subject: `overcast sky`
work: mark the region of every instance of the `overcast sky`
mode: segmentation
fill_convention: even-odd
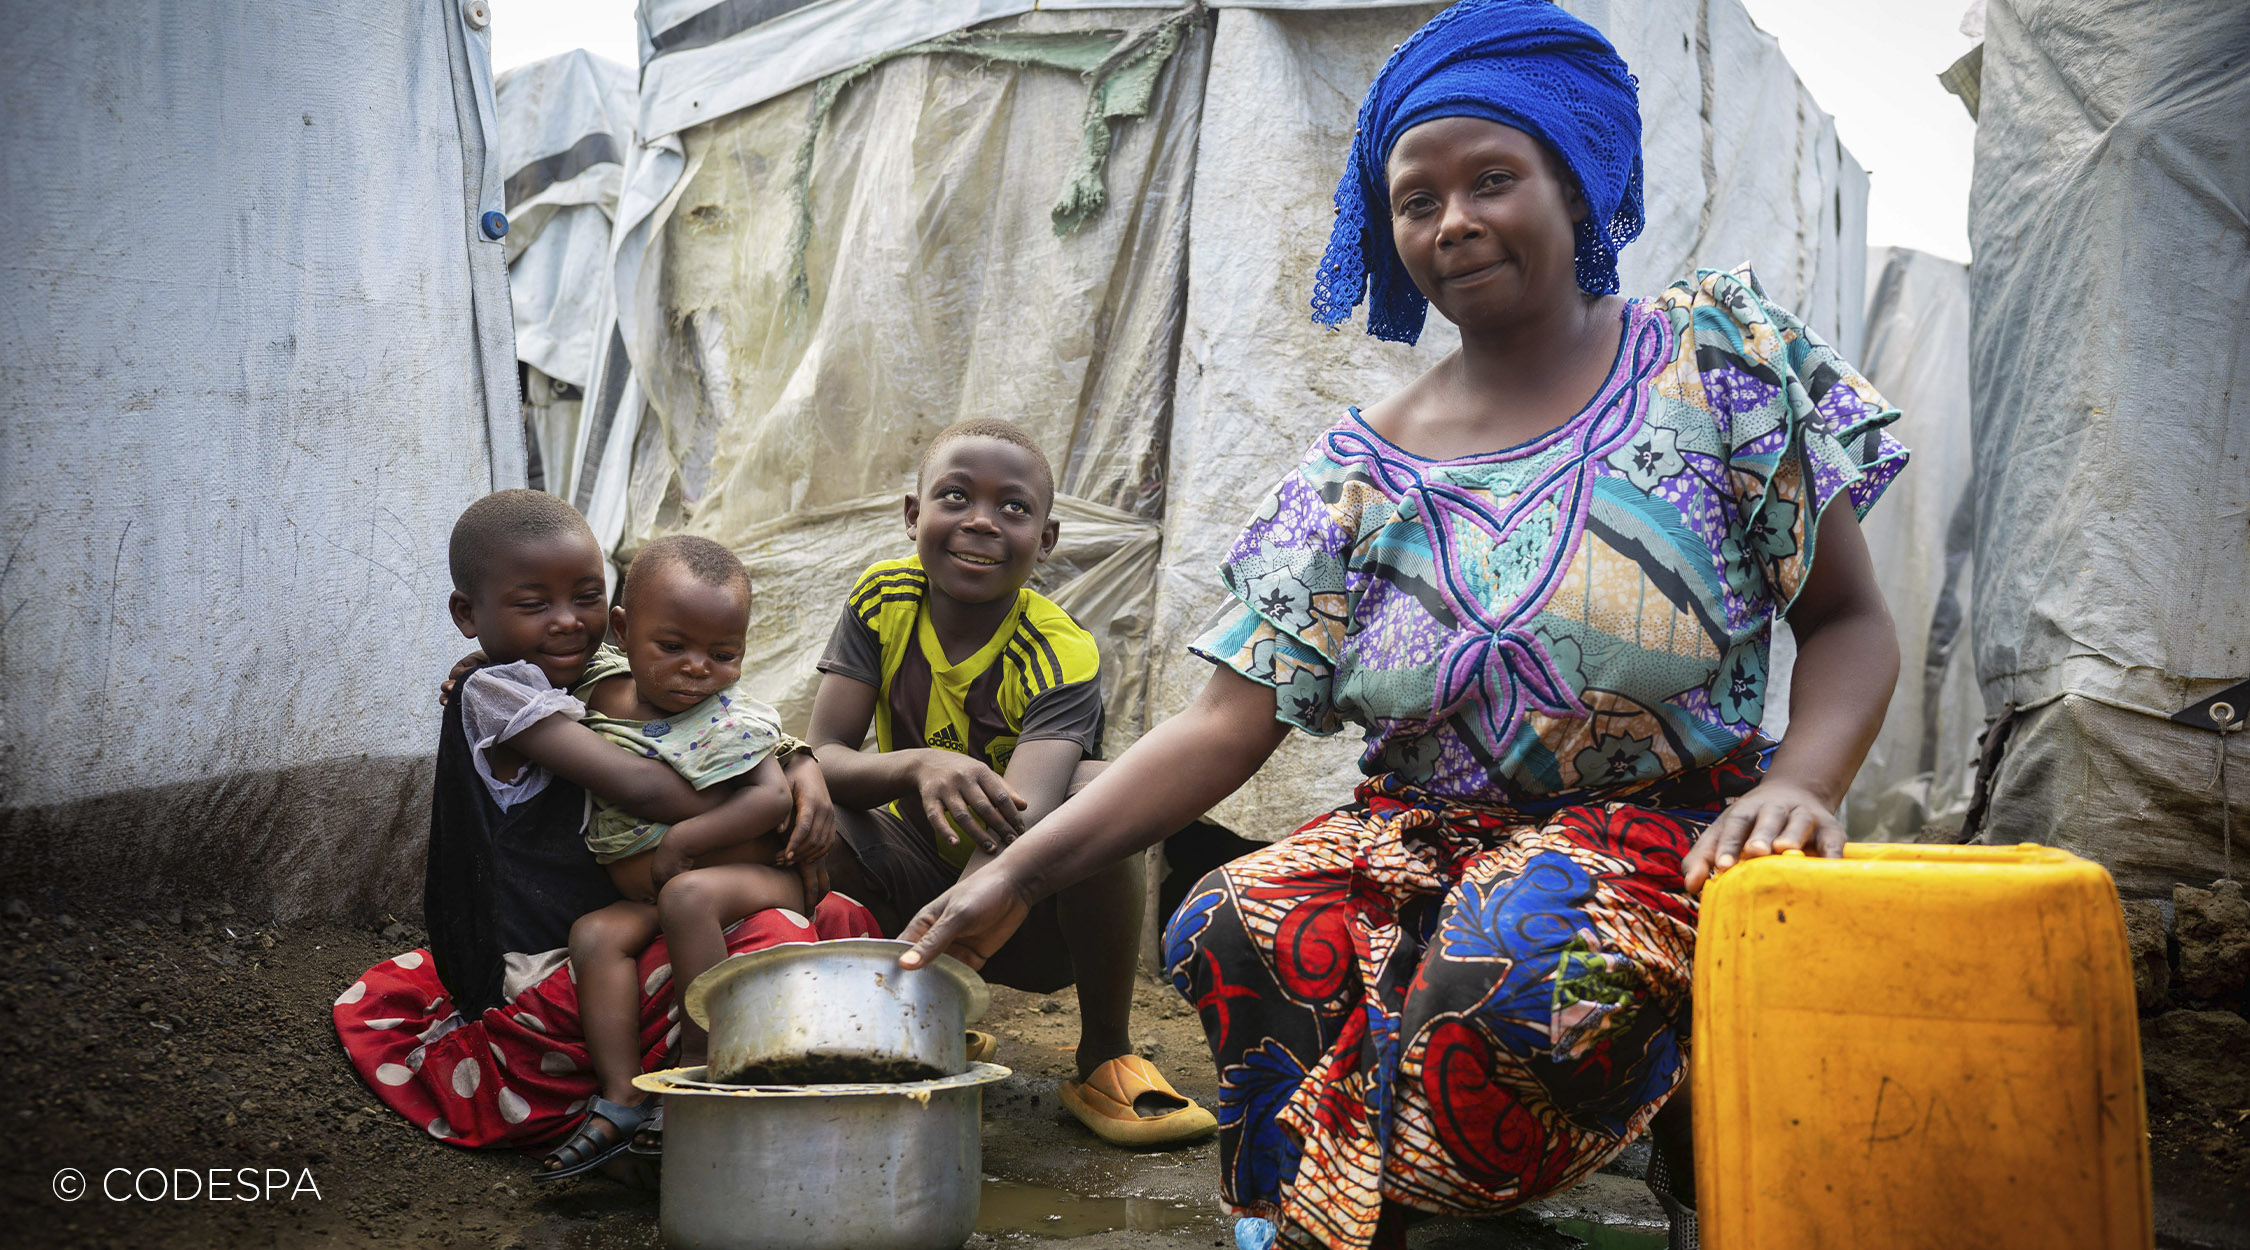
[[[1843,142],[1871,174],[1868,246],[1903,245],[1961,260],[1969,259],[1965,223],[1974,127],[1963,106],[1939,85],[1935,76],[1974,44],[1958,30],[1968,0],[1742,0],[1756,24],[1774,35],[1818,103],[1835,117]],[[631,66],[637,59],[632,0],[493,0],[493,57],[496,71],[580,47]],[[1690,5],[1693,0],[1634,0],[1645,3]]]

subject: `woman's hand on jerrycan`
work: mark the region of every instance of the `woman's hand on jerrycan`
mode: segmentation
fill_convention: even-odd
[[[1792,849],[1823,857],[1839,857],[1847,840],[1845,830],[1830,806],[1808,788],[1791,782],[1769,778],[1734,800],[1705,830],[1681,864],[1687,893],[1698,896],[1709,880],[1741,861]]]

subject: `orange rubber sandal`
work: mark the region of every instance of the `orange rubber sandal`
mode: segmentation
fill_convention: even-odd
[[[1181,1145],[1205,1139],[1217,1131],[1214,1114],[1177,1092],[1155,1066],[1139,1056],[1128,1054],[1104,1062],[1084,1081],[1065,1081],[1061,1088],[1061,1101],[1085,1126],[1111,1144],[1130,1146]],[[1145,1115],[1136,1110],[1136,1101],[1152,1093],[1174,1108],[1156,1115]]]

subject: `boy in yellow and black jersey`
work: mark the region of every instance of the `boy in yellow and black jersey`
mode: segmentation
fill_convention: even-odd
[[[868,905],[890,933],[1059,805],[1097,769],[1102,729],[1098,651],[1090,634],[1058,606],[1025,585],[1056,543],[1052,470],[1036,443],[1010,422],[979,419],[950,426],[930,442],[903,513],[914,556],[873,565],[857,581],[823,656],[810,736],[834,801],[845,854],[828,858],[835,887]],[[1113,1143],[1147,1145],[1194,1141],[1215,1132],[1215,1121],[1132,1050],[1129,1014],[1144,902],[1137,859],[1127,859],[1037,904],[1009,942],[987,956],[982,973],[1001,984],[1042,994],[1077,984],[1080,1010],[1079,1081],[1064,1083],[1063,1100],[1088,1126]]]
[[[984,645],[958,663],[950,663],[926,606],[930,581],[918,555],[876,564],[860,576],[819,668],[879,689],[873,716],[877,750],[888,753],[912,746],[964,753],[1005,777],[1019,741],[1075,742],[1084,759],[1098,759],[1103,727],[1098,651],[1090,634],[1057,605],[1029,588],[1018,589],[1013,609]],[[975,844],[967,838],[937,841],[938,853],[957,870],[967,864]]]

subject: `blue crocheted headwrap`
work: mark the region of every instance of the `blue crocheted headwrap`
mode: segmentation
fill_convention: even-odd
[[[1371,86],[1359,112],[1358,128],[1334,198],[1337,214],[1332,235],[1317,273],[1312,304],[1315,320],[1331,327],[1346,318],[1364,295],[1369,301],[1368,332],[1382,339],[1413,343],[1424,325],[1428,304],[1398,259],[1392,240],[1385,163],[1398,137],[1414,125],[1451,116],[1480,116],[1540,138],[1572,173],[1591,211],[1576,227],[1575,263],[1578,287],[1593,295],[1618,290],[1617,253],[1643,229],[1641,130],[1635,79],[1606,37],[1548,0],[1462,0],[1430,20],[1395,50]]]

